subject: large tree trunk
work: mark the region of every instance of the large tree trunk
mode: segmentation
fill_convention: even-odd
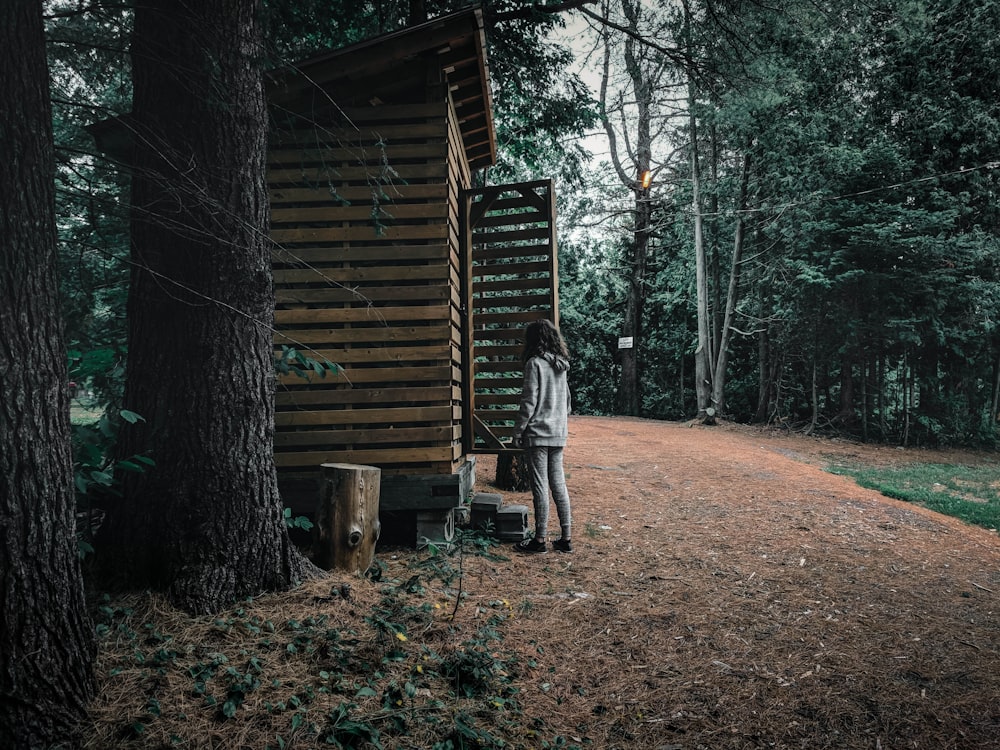
[[[643,175],[652,168],[652,122],[654,94],[659,73],[649,69],[642,53],[642,46],[634,35],[627,35],[622,47],[626,72],[632,89],[636,111],[634,119],[635,136],[625,139],[631,173],[618,154],[616,132],[608,113],[608,88],[611,46],[610,36],[606,35],[600,94],[602,122],[609,140],[610,152],[616,173],[623,184],[635,192],[632,240],[625,259],[628,274],[624,315],[622,323],[622,337],[632,339],[632,345],[621,349],[621,378],[619,390],[619,411],[627,415],[640,415],[642,406],[641,382],[642,321],[646,298],[646,282],[652,215],[649,184],[643,184]],[[642,11],[640,2],[623,0],[620,7],[630,30],[637,32]]]
[[[631,256],[629,264],[630,272],[626,294],[625,312],[623,321],[622,336],[632,339],[632,346],[620,349],[622,368],[620,394],[622,414],[636,416],[641,415],[641,375],[639,359],[642,331],[642,317],[645,304],[646,271],[648,262],[651,209],[648,189],[637,192],[635,203],[635,220]]]
[[[72,747],[78,744],[77,728],[93,690],[92,665],[95,650],[91,628],[86,613],[75,535],[73,485],[65,350],[59,316],[54,199],[54,163],[48,81],[40,3],[35,0],[5,0],[0,5],[0,95],[4,110],[0,173],[0,748]]]
[[[125,405],[146,420],[122,429],[121,454],[148,453],[156,464],[149,472],[125,477],[122,499],[110,507],[102,539],[103,570],[118,573],[126,585],[164,589],[175,603],[191,612],[212,612],[241,597],[289,587],[302,575],[302,560],[287,536],[272,458],[274,373],[271,337],[274,304],[267,233],[267,193],[265,187],[266,117],[255,3],[238,0],[206,0],[189,4],[152,0],[136,7],[133,45],[135,153],[132,204],[133,271],[129,299],[129,351]]]

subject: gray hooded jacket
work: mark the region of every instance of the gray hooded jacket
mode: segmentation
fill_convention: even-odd
[[[524,379],[519,415],[514,434],[515,440],[525,447],[543,446],[558,447],[566,445],[568,431],[568,416],[571,410],[571,400],[567,381],[568,361],[564,358],[548,353],[542,356],[531,357],[525,364]]]

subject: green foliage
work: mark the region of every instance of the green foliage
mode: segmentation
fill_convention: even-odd
[[[449,551],[439,546],[428,558],[411,560],[412,575],[365,584],[378,587],[382,597],[374,608],[350,614],[363,627],[349,628],[335,614],[340,606],[356,608],[349,586],[333,585],[328,596],[312,595],[313,608],[302,598],[296,619],[265,620],[250,601],[212,617],[197,618],[185,632],[197,638],[190,642],[165,628],[178,622],[177,618],[161,621],[162,609],[156,601],[122,606],[103,596],[95,613],[96,629],[111,664],[111,674],[136,686],[135,705],[145,707],[119,730],[135,744],[165,735],[161,723],[170,719],[171,727],[193,711],[216,723],[239,722],[241,726],[263,723],[272,728],[270,747],[327,746],[346,748],[378,748],[422,738],[428,748],[501,748],[525,739],[540,747],[571,747],[563,737],[548,735],[544,719],[525,715],[516,681],[520,678],[520,657],[504,647],[505,629],[516,609],[503,599],[479,604],[474,618],[460,622],[429,602],[448,596],[462,603],[460,559],[466,554],[499,560],[486,536],[463,530],[464,540]],[[201,737],[177,736],[177,744],[197,742]]]
[[[72,445],[74,458],[74,484],[76,492],[76,506],[78,517],[83,519],[83,524],[78,523],[78,547],[80,556],[84,557],[94,551],[92,519],[96,518],[95,509],[101,506],[101,498],[107,494],[118,494],[121,472],[139,473],[156,464],[150,456],[138,454],[122,459],[115,458],[115,443],[121,422],[132,423],[144,421],[142,416],[125,409],[105,411],[95,422],[71,424]]]
[[[324,379],[328,373],[335,375],[341,371],[340,367],[326,359],[318,360],[313,358],[293,347],[282,344],[280,354],[275,355],[275,368],[278,373],[284,375],[293,374],[307,380],[311,379],[314,374]]]
[[[304,516],[292,516],[292,512],[291,508],[285,507],[283,510],[283,517],[286,527],[290,529],[300,529],[304,531],[308,531],[312,529],[314,525],[308,517]]]
[[[928,463],[915,463],[901,466],[886,467],[849,465],[832,467],[831,471],[853,477],[861,486],[876,490],[889,497],[918,504],[938,512],[958,518],[968,523],[994,530],[1000,529],[1000,490],[997,486],[997,472],[992,464],[975,466]]]

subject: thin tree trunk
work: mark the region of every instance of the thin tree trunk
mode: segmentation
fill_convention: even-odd
[[[94,639],[85,604],[82,577],[77,553],[66,358],[59,310],[54,189],[55,166],[41,4],[33,0],[5,0],[0,6],[0,99],[3,103],[3,147],[0,151],[0,748],[76,747],[80,741],[78,730],[93,690]]]
[[[718,372],[717,364],[725,345],[723,339],[726,326],[725,315],[725,305],[722,298],[721,269],[719,226],[719,184],[718,172],[719,150],[716,125],[712,122],[709,129],[711,188],[709,195],[709,212],[712,218],[708,225],[710,248],[710,291],[711,295],[710,314],[710,339],[712,343],[709,359],[716,373]],[[716,403],[717,412],[721,415],[724,409],[722,404]],[[740,207],[744,203],[745,197],[739,200]]]
[[[769,306],[767,300],[768,283],[760,283],[758,309],[759,318],[764,322],[758,335],[758,402],[753,421],[757,423],[766,423],[768,416],[769,396],[771,391],[770,364],[770,349],[769,324],[766,322],[769,316]]]
[[[703,218],[701,209],[699,156],[698,151],[697,122],[695,110],[695,85],[691,83],[689,87],[692,197],[692,209],[694,217],[694,245],[696,265],[696,285],[698,330],[697,335],[697,348],[695,354],[695,371],[698,418],[708,422],[713,421],[715,410],[711,402],[712,391],[711,376],[712,371],[708,300],[707,267],[706,253],[703,238]]]
[[[721,416],[725,411],[725,396],[726,370],[728,362],[728,350],[739,292],[739,283],[745,235],[745,211],[747,207],[750,164],[750,157],[748,152],[743,159],[738,207],[738,214],[734,236],[734,247],[726,299],[726,307],[721,329],[713,382],[713,402],[717,412]]]
[[[134,110],[136,141],[132,228],[134,267],[129,299],[129,352],[125,404],[146,421],[124,427],[120,440],[123,454],[148,453],[157,464],[151,470],[125,478],[122,500],[111,505],[101,539],[104,570],[119,574],[125,585],[165,589],[176,604],[191,612],[213,612],[239,598],[288,587],[301,577],[303,561],[290,543],[283,519],[273,460],[273,403],[275,380],[271,338],[274,305],[267,234],[267,193],[265,187],[266,118],[255,4],[232,0],[204,0],[194,5],[152,0],[137,7],[133,40]]]

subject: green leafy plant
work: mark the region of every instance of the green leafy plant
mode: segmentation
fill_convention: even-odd
[[[304,516],[293,516],[291,508],[285,507],[283,510],[283,517],[286,527],[301,529],[305,531],[308,531],[312,529],[314,525],[310,519]]]
[[[78,553],[82,558],[94,551],[92,543],[98,516],[94,513],[95,501],[102,494],[119,494],[118,485],[121,472],[142,472],[155,465],[155,461],[147,455],[137,454],[125,459],[114,460],[114,448],[119,426],[122,421],[132,424],[144,420],[141,415],[126,409],[105,411],[95,423],[71,425],[74,460],[74,481],[78,518],[84,522],[78,524]]]
[[[284,375],[293,374],[308,380],[315,374],[322,378],[326,378],[327,372],[336,375],[343,369],[326,359],[319,360],[312,358],[295,348],[282,344],[280,353],[274,357],[275,368],[278,373]]]

